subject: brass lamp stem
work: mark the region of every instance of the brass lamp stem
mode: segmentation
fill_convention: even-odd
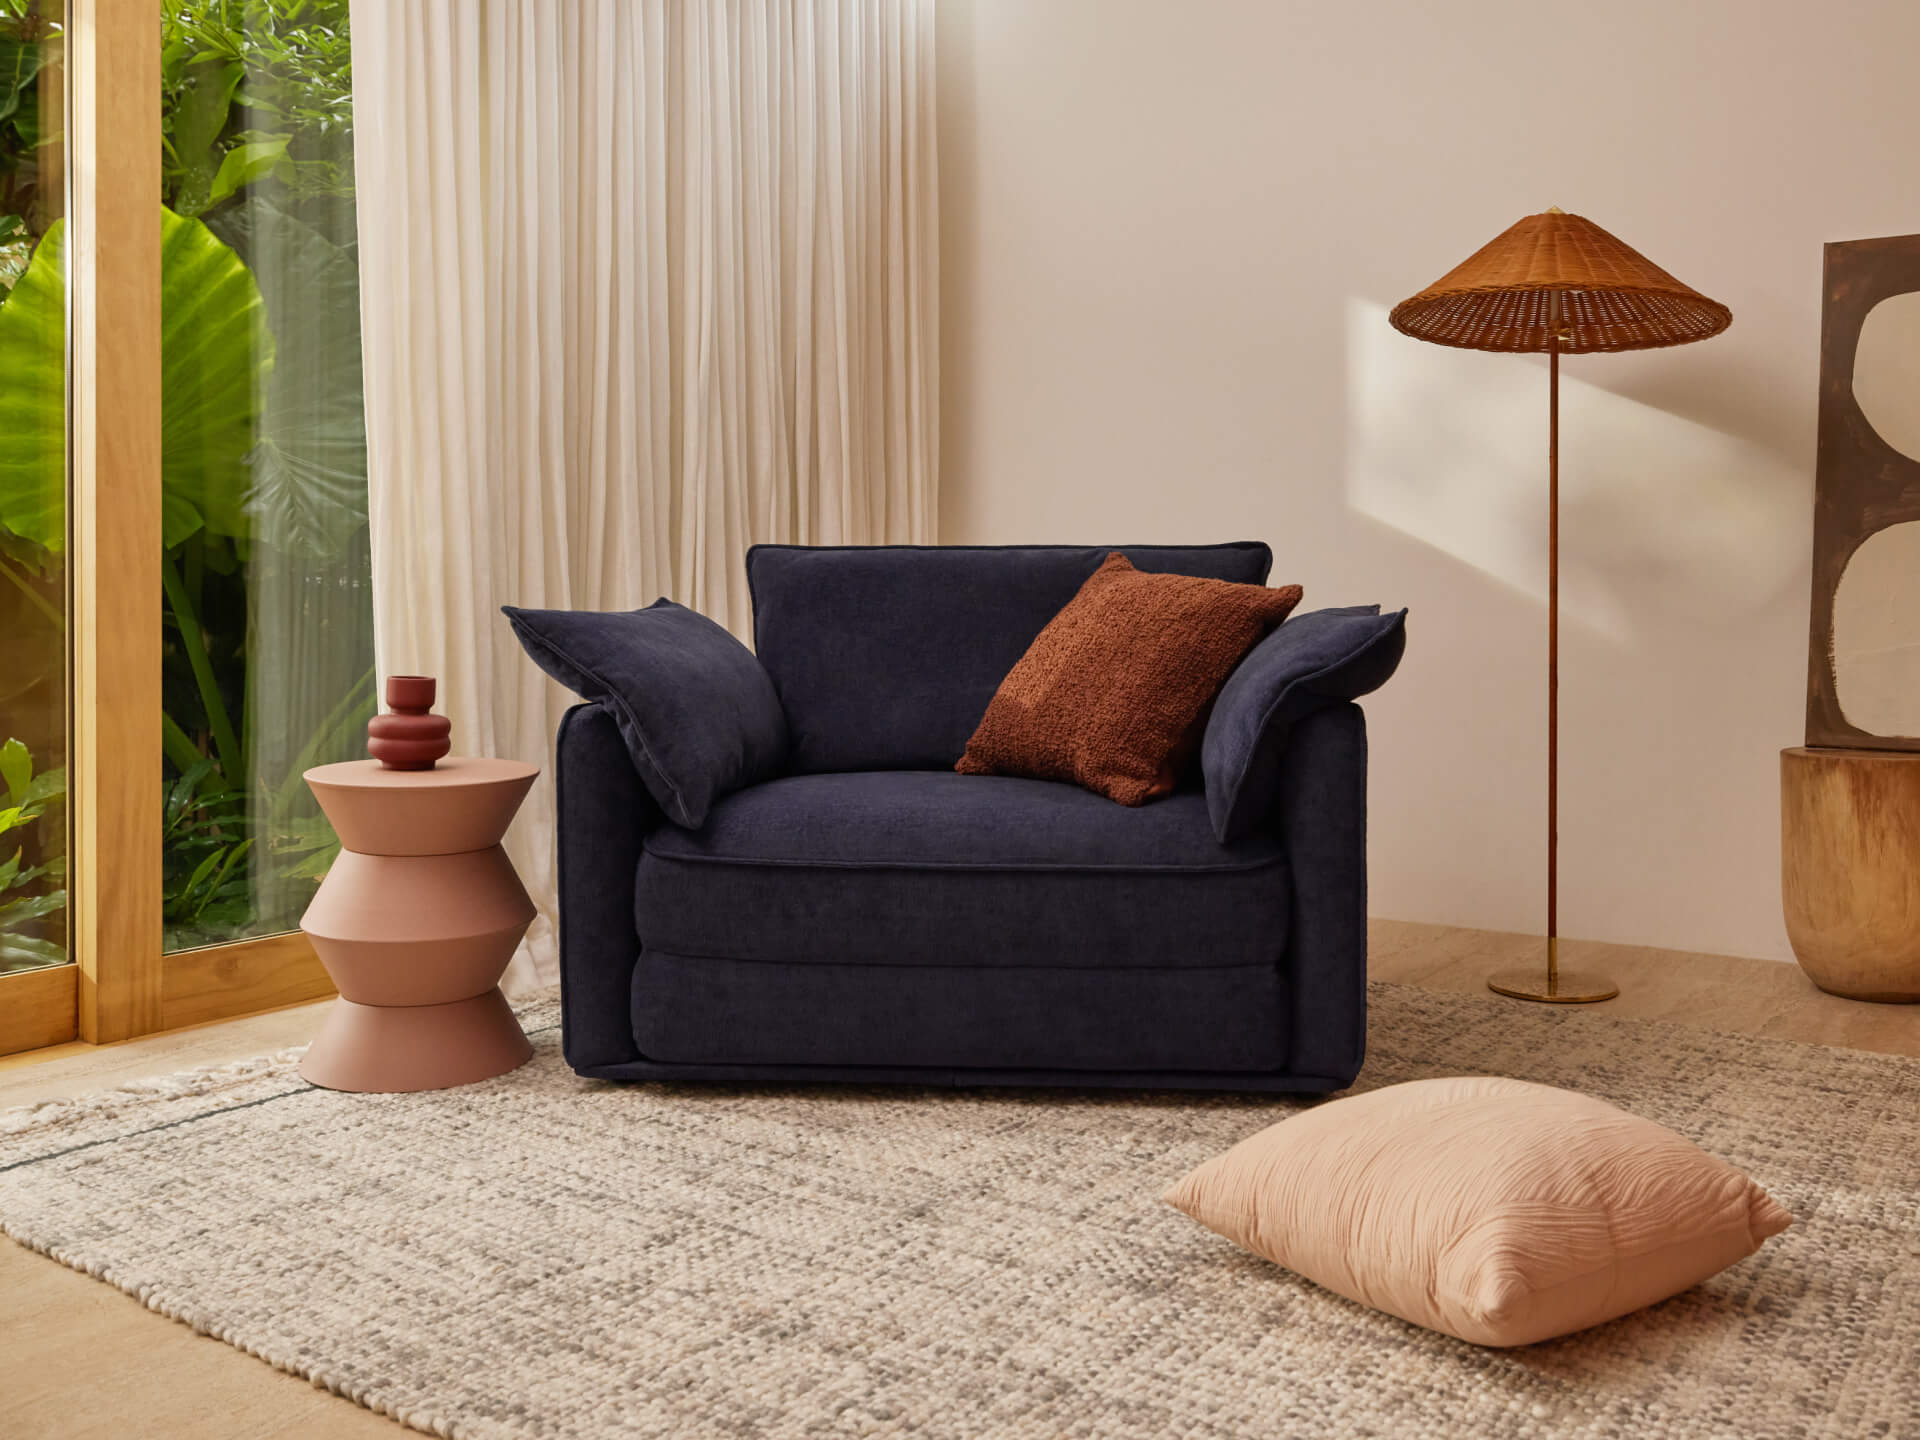
[[[1549,599],[1547,837],[1547,985],[1549,994],[1558,993],[1557,858],[1558,645],[1559,538],[1558,469],[1560,334],[1563,323],[1563,295],[1557,289],[1552,296],[1550,368],[1549,480]]]
[[[1557,813],[1559,611],[1559,482],[1558,478],[1560,353],[1566,330],[1564,291],[1552,290],[1549,313],[1549,574],[1548,597],[1549,643],[1547,696],[1548,704],[1546,864],[1547,868],[1546,971],[1544,989],[1535,970],[1524,968],[1497,973],[1488,980],[1489,988],[1511,997],[1554,1003],[1587,1003],[1614,998],[1619,990],[1611,981],[1590,974],[1561,973],[1558,962]]]

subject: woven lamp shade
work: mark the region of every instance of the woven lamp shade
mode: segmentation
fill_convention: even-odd
[[[1584,217],[1555,210],[1525,217],[1422,292],[1396,306],[1389,317],[1394,328],[1416,338],[1453,347],[1492,351],[1541,352],[1553,349],[1554,295],[1561,296],[1559,353],[1569,354],[1658,348],[1706,339],[1725,330],[1732,320],[1729,308],[1696,292]]]

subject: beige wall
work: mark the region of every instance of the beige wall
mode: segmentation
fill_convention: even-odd
[[[1234,0],[940,0],[943,390],[942,538],[950,542],[1268,539],[1279,579],[1304,582],[1310,606],[1371,601],[1412,607],[1407,662],[1368,707],[1372,737],[1372,910],[1388,916],[1537,931],[1543,926],[1545,374],[1542,362],[1443,350],[1398,337],[1383,314],[1520,216],[1555,204],[1590,217],[1735,312],[1729,334],[1694,348],[1568,360],[1563,432],[1562,932],[1567,935],[1788,958],[1779,912],[1776,751],[1801,737],[1822,241],[1920,230],[1920,7],[1909,0],[1447,0]]]

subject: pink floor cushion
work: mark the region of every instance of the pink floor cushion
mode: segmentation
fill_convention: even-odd
[[[1792,1217],[1747,1176],[1672,1131],[1591,1096],[1499,1077],[1455,1077],[1406,1083],[1326,1103],[1267,1128],[1191,1172],[1162,1196],[1169,1204],[1240,1245],[1354,1301],[1476,1344],[1513,1347],[1591,1327],[1677,1294],[1745,1258],[1789,1226]]]

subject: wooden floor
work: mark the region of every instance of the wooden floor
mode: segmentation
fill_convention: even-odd
[[[328,1002],[322,1001],[98,1047],[76,1041],[33,1052],[0,1056],[0,1110],[118,1086],[139,1078],[207,1067],[302,1045],[311,1040]]]
[[[110,1437],[195,1440],[282,1440],[366,1437],[389,1440],[407,1433],[399,1426],[145,1308],[119,1291],[0,1237],[0,1438],[20,1440],[106,1440]],[[324,1002],[107,1046],[63,1045],[41,1053],[0,1058],[0,1110],[116,1086],[138,1078],[215,1065],[306,1043],[318,1025]]]
[[[1561,966],[1603,973],[1622,987],[1620,997],[1590,1008],[1615,1016],[1662,1020],[1721,1031],[1920,1057],[1920,1005],[1879,1005],[1852,1001],[1818,991],[1796,965],[1735,957],[1575,941],[1561,941]],[[1537,937],[1377,919],[1370,924],[1369,966],[1371,978],[1441,990],[1482,990],[1489,970],[1538,962],[1544,975],[1544,941]]]
[[[0,1239],[0,1435],[9,1440],[92,1440],[133,1436],[198,1440],[326,1440],[330,1437],[395,1437],[399,1427],[147,1310],[111,1288]],[[1796,967],[1772,962],[1565,941],[1562,965],[1605,972],[1622,986],[1622,996],[1598,1008],[1615,1015],[1661,1019],[1719,1030],[1920,1056],[1920,1006],[1875,1006],[1842,1000],[1816,991]],[[64,1046],[36,1057],[0,1058],[0,1109],[111,1086],[139,1077],[236,1060],[305,1041],[316,1027],[321,1007],[307,1006],[108,1047]],[[1480,990],[1490,968],[1529,962],[1544,953],[1538,938],[1377,919],[1370,930],[1372,977],[1441,990]]]

